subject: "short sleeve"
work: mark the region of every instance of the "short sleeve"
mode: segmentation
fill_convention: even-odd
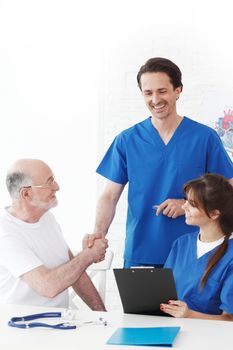
[[[170,252],[164,265],[164,268],[169,268],[173,269],[175,265],[177,254],[177,246],[178,244],[177,239],[173,244],[171,248]]]
[[[221,292],[220,298],[221,300],[220,309],[228,313],[233,314],[233,265],[228,266],[228,270],[226,276],[224,280],[223,285]]]
[[[42,263],[40,260],[27,245],[22,242],[18,239],[11,236],[7,235],[0,238],[0,265],[4,267],[9,270],[12,275],[17,278],[25,273],[30,271],[35,268],[42,265]]]
[[[126,152],[125,144],[122,133],[116,137],[103,158],[96,171],[99,174],[114,182],[121,184],[126,184],[128,181],[127,165]]]
[[[233,177],[233,164],[229,156],[224,148],[221,140],[217,133],[213,130],[212,130],[209,141],[208,146],[207,170],[207,172],[212,173],[216,173],[220,174],[229,179]]]

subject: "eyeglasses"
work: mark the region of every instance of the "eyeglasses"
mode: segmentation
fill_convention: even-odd
[[[23,188],[36,188],[47,189],[52,187],[55,183],[56,182],[54,176],[53,176],[46,182],[48,183],[37,185],[23,186]]]

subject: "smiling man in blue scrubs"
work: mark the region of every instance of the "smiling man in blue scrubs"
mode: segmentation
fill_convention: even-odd
[[[180,235],[193,231],[193,227],[186,225],[182,206],[184,202],[182,187],[186,182],[208,172],[218,173],[226,177],[233,183],[233,164],[223,147],[220,139],[216,132],[210,128],[186,117],[178,115],[176,109],[176,102],[179,98],[182,91],[181,71],[174,63],[167,59],[158,57],[150,59],[142,66],[137,76],[138,85],[151,116],[117,135],[97,169],[97,173],[105,177],[107,181],[105,189],[97,204],[97,215],[93,234],[89,236],[87,244],[91,246],[94,239],[105,236],[114,217],[116,206],[124,187],[128,182],[128,205],[124,261],[124,267],[143,265],[163,265],[169,253],[172,244]],[[156,210],[151,209],[156,204]]]

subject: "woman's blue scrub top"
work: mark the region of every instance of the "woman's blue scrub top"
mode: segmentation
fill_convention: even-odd
[[[174,278],[177,290],[178,299],[186,302],[189,308],[195,311],[210,314],[220,314],[224,311],[233,314],[233,239],[228,240],[228,248],[226,252],[211,272],[203,289],[200,289],[200,281],[207,265],[208,260],[213,253],[219,248],[217,247],[197,259],[197,240],[199,232],[194,232],[181,237],[175,241],[164,267],[173,269]]]
[[[182,187],[187,181],[198,177],[207,172],[219,173],[228,178],[233,178],[233,165],[222,145],[220,138],[213,129],[184,117],[168,144],[166,146],[149,118],[122,132],[116,137],[97,169],[97,173],[116,183],[123,184],[128,184],[128,207],[126,229],[125,251],[124,259],[135,263],[164,264],[171,248],[172,242],[182,234],[191,232],[195,229],[185,224],[184,216],[173,219],[163,215],[156,216],[152,206],[157,205],[169,198],[180,199],[184,197]]]

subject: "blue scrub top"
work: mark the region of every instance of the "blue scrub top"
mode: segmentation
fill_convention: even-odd
[[[182,186],[189,180],[196,178],[207,172],[219,173],[228,178],[233,178],[233,165],[222,145],[220,138],[213,129],[184,117],[168,144],[165,145],[156,129],[153,125],[151,117],[120,133],[114,140],[97,169],[97,173],[116,183],[123,184],[128,183],[128,207],[126,229],[125,251],[124,259],[133,263],[150,264],[164,264],[174,240],[182,234],[193,231],[194,228],[185,224],[184,215],[173,220],[161,214],[157,217],[151,207],[160,203],[169,198],[183,198]]]
[[[179,300],[185,301],[190,309],[200,312],[210,314],[220,314],[224,311],[233,314],[233,239],[230,239],[228,243],[228,248],[226,252],[211,272],[203,289],[200,289],[200,282],[210,257],[219,248],[217,247],[197,259],[197,240],[199,232],[194,232],[181,237],[175,241],[165,264],[165,268],[172,268],[173,272]]]

